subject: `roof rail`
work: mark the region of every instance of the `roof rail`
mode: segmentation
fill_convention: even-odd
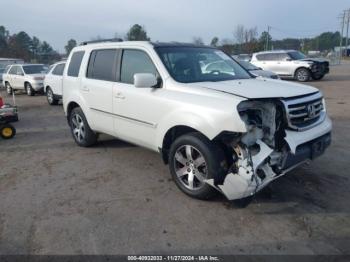
[[[124,41],[120,38],[114,38],[110,39],[102,39],[98,40],[86,41],[83,42],[79,45],[85,45],[98,43],[109,42],[120,42]]]

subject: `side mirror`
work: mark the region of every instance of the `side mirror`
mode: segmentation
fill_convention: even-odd
[[[290,58],[286,58],[285,61],[292,61],[292,59]]]
[[[134,75],[134,86],[140,88],[149,88],[154,86],[157,85],[157,80],[156,76],[150,73],[138,73]]]

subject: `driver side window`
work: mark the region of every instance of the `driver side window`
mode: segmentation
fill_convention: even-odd
[[[121,64],[121,73],[120,80],[122,83],[133,84],[134,82],[134,75],[138,73],[149,73],[154,74],[157,78],[159,75],[156,68],[151,59],[144,51],[138,50],[127,49],[123,51],[123,52]]]

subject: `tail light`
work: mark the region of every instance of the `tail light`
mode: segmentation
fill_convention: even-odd
[[[4,104],[2,97],[0,97],[0,109]]]

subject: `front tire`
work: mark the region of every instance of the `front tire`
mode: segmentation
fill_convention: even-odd
[[[54,98],[54,95],[52,89],[49,87],[47,87],[46,92],[47,102],[48,100],[49,105],[56,105],[58,104],[58,100]]]
[[[25,89],[28,96],[34,96],[35,92],[30,83],[26,83],[25,85]]]
[[[204,181],[207,179],[212,179],[216,182],[222,181],[227,173],[227,164],[223,150],[217,145],[199,133],[191,133],[178,137],[171,146],[169,156],[169,166],[170,172],[178,188],[186,194],[194,198],[205,200],[214,197],[218,191]]]
[[[310,80],[311,75],[309,70],[305,68],[300,68],[296,71],[295,76],[296,80],[300,82],[306,82]]]
[[[71,130],[72,135],[75,141],[79,146],[84,147],[89,147],[93,145],[97,142],[98,135],[94,132],[93,132],[89,126],[85,116],[81,108],[79,107],[75,107],[72,111],[69,118],[69,122]]]

